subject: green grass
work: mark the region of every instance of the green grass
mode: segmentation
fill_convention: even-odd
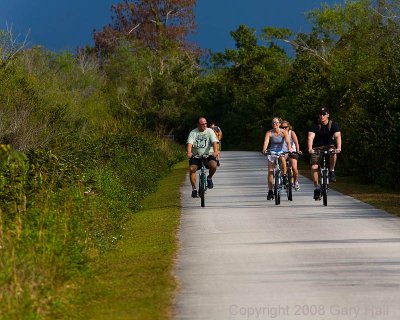
[[[348,176],[341,176],[340,171],[336,170],[337,182],[330,184],[330,188],[369,204],[375,207],[386,211],[395,215],[400,216],[400,193],[397,191],[390,190],[377,185],[365,184],[360,182],[356,177]],[[299,168],[300,174],[310,179],[311,178],[310,167],[308,163],[299,161]]]
[[[81,288],[79,318],[88,319],[170,319],[170,308],[174,294],[177,285],[173,275],[174,262],[177,249],[176,233],[179,225],[181,207],[179,190],[187,169],[186,162],[181,162],[173,168],[170,174],[161,181],[156,192],[148,196],[144,201],[142,210],[133,214],[124,227],[123,237],[112,251],[106,253],[93,258],[90,264],[92,272],[83,282]]]

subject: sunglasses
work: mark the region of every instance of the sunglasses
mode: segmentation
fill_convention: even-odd
[[[289,127],[286,126],[282,126],[279,128],[285,129]]]
[[[323,116],[327,115],[327,113],[321,113],[318,115]]]
[[[279,124],[279,122],[277,121],[273,121],[272,124]]]

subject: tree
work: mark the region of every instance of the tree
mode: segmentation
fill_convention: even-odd
[[[395,179],[399,174],[399,168],[396,164],[396,149],[400,140],[399,127],[400,120],[399,105],[400,64],[399,45],[400,40],[399,1],[377,1],[362,0],[358,1],[348,1],[342,6],[336,5],[332,7],[325,6],[310,13],[309,18],[314,25],[311,34],[300,34],[291,42],[296,48],[297,54],[290,77],[287,96],[287,107],[292,113],[303,131],[308,127],[303,119],[311,119],[321,105],[329,106],[333,119],[339,122],[343,133],[343,145],[346,151],[339,157],[344,165],[338,167],[347,172],[358,175],[368,181],[376,183],[392,183],[397,186]],[[383,170],[375,170],[378,162]],[[383,145],[385,152],[381,152]]]
[[[202,90],[214,93],[208,100],[207,112],[223,117],[219,122],[223,127],[227,138],[225,146],[231,144],[236,148],[242,148],[253,149],[259,147],[266,124],[276,111],[275,104],[281,92],[281,86],[289,68],[289,60],[284,50],[273,44],[269,44],[269,46],[259,45],[255,29],[241,24],[231,35],[235,41],[236,49],[227,49],[222,53],[215,53],[211,59],[216,70],[213,77],[217,81],[205,82],[207,86],[214,86],[212,90]],[[224,93],[224,99],[215,95]]]
[[[112,23],[104,27],[102,31],[94,31],[95,46],[99,51],[106,52],[111,51],[120,44],[121,41],[125,41],[154,50],[158,50],[164,46],[165,42],[171,42],[182,47],[186,46],[186,36],[195,30],[194,15],[194,7],[197,0],[133,0],[135,1],[124,0],[123,2],[116,4],[111,7],[112,15]]]

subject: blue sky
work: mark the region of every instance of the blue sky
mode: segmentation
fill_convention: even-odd
[[[75,50],[78,46],[93,45],[92,33],[94,29],[100,30],[105,25],[111,22],[111,13],[110,8],[113,3],[118,3],[118,0],[70,0],[66,1],[52,0],[0,0],[0,29],[6,29],[6,23],[12,26],[15,35],[19,34],[21,39],[29,32],[28,40],[30,45],[39,44],[51,50],[58,51],[65,49]],[[226,48],[232,48],[234,44],[229,32],[234,30],[242,23],[259,31],[265,26],[286,27],[296,32],[306,32],[311,29],[304,16],[304,12],[320,7],[322,2],[329,4],[342,3],[344,0],[328,0],[324,1],[310,0],[198,0],[196,8],[197,33],[190,38],[204,48],[208,48],[215,52],[222,51]]]

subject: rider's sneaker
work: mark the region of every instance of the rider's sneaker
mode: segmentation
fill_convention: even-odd
[[[270,190],[268,191],[267,200],[273,200],[274,199],[274,195],[272,190]]]
[[[296,191],[300,190],[299,182],[297,180],[294,184],[294,190]]]
[[[320,196],[320,190],[321,189],[317,188],[314,190],[314,197],[313,197],[316,201],[321,199]]]
[[[207,187],[208,189],[212,189],[214,187],[213,183],[212,178],[207,177]]]
[[[198,194],[196,189],[193,189],[192,192],[191,196],[193,197],[191,198],[197,198],[197,196]]]
[[[329,182],[336,182],[336,176],[334,171],[329,171]]]
[[[221,161],[217,160],[217,164],[218,168],[220,166],[220,162]]]

